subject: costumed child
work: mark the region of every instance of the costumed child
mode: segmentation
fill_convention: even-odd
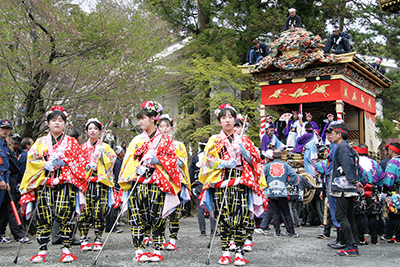
[[[79,227],[81,235],[81,245],[80,249],[84,251],[92,250],[97,251],[102,249],[102,242],[101,238],[104,230],[107,215],[114,201],[113,196],[113,167],[117,157],[115,153],[107,143],[102,142],[99,137],[103,130],[103,124],[96,118],[90,118],[86,124],[86,132],[89,136],[89,140],[80,146],[86,161],[85,169],[88,185],[88,189],[85,195],[85,199],[86,205],[79,219]],[[90,224],[93,224],[95,237],[94,243],[89,243],[88,234]]]
[[[302,115],[299,115],[297,111],[292,111],[293,114],[287,126],[286,125],[285,135],[287,138],[287,143],[286,143],[288,150],[293,149],[297,142],[297,140],[303,133],[303,126]]]
[[[180,173],[174,145],[172,140],[169,136],[162,133],[157,129],[156,124],[162,114],[163,109],[160,103],[149,101],[145,101],[142,105],[142,109],[136,114],[143,132],[132,140],[127,150],[122,166],[119,178],[119,183],[121,187],[122,201],[124,202],[128,201],[129,219],[132,229],[132,242],[135,249],[135,254],[134,261],[140,262],[149,261],[157,262],[165,259],[161,255],[161,251],[164,238],[166,223],[166,217],[181,203],[177,194],[181,191]],[[145,253],[143,241],[146,227],[152,229],[154,251]]]
[[[58,107],[54,106],[46,114],[46,123],[49,127],[50,131],[47,135],[36,140],[36,141],[29,151],[27,158],[27,166],[20,186],[21,198],[20,202],[28,217],[31,215],[36,200],[37,218],[36,222],[37,230],[36,234],[39,245],[39,252],[31,258],[31,262],[44,262],[47,255],[47,244],[50,240],[52,225],[54,220],[59,224],[62,243],[62,256],[60,261],[67,263],[78,259],[70,250],[75,222],[76,213],[79,213],[84,204],[84,194],[87,189],[84,167],[85,161],[77,141],[75,138],[63,134],[64,129],[67,119],[67,114],[62,106]]]
[[[176,246],[177,236],[179,231],[180,225],[180,219],[181,219],[185,204],[190,200],[190,180],[187,161],[187,154],[185,146],[183,143],[175,140],[173,140],[179,168],[181,185],[182,185],[182,189],[179,195],[180,199],[180,203],[175,209],[168,217],[169,221],[169,228],[170,234],[168,243],[164,243],[164,248],[167,250],[176,250]],[[160,131],[172,138],[174,124],[174,120],[167,114],[160,116],[160,121],[158,127]]]
[[[261,193],[259,181],[263,168],[259,152],[251,141],[247,136],[242,137],[235,132],[234,127],[236,120],[236,110],[229,104],[222,104],[215,112],[218,120],[218,124],[222,126],[221,133],[211,136],[206,146],[204,152],[203,160],[201,164],[199,181],[203,183],[203,190],[199,198],[201,202],[201,206],[205,208],[217,218],[220,211],[220,234],[223,253],[219,260],[220,264],[225,265],[231,262],[229,247],[229,242],[232,237],[236,246],[235,253],[234,264],[242,266],[249,262],[243,258],[243,250],[246,232],[245,228],[247,220],[254,215],[258,216],[262,214],[264,204],[266,204],[266,200]],[[226,196],[224,193],[227,187]]]

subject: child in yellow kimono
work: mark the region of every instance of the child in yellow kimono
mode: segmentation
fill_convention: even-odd
[[[79,227],[81,234],[81,245],[80,249],[84,251],[92,250],[97,251],[102,249],[102,242],[101,238],[105,227],[106,215],[113,204],[113,167],[117,156],[107,143],[102,143],[99,137],[103,129],[102,123],[95,118],[90,118],[86,124],[86,132],[90,138],[80,146],[85,157],[85,169],[88,185],[88,190],[85,195],[86,205],[79,219]],[[94,225],[95,238],[93,243],[89,243],[88,237],[89,227],[90,223]]]

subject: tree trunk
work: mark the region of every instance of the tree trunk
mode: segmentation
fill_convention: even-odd
[[[43,120],[41,120],[45,115],[45,111],[43,99],[41,92],[47,83],[49,79],[50,75],[47,71],[42,70],[36,74],[31,85],[32,87],[29,91],[29,93],[24,102],[26,103],[25,108],[25,113],[24,115],[25,119],[25,123],[21,130],[21,138],[28,137],[35,139],[40,133],[40,127],[42,124]]]
[[[202,33],[206,28],[207,30],[207,26],[210,22],[210,12],[209,14],[210,7],[205,5],[208,1],[200,0],[198,0],[198,34]]]

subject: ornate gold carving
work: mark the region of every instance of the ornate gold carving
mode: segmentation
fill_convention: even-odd
[[[276,98],[278,99],[280,96],[280,94],[285,95],[287,94],[283,93],[281,93],[287,90],[283,88],[279,89],[278,89],[271,95],[270,95],[268,99],[273,98],[271,97]]]
[[[324,97],[326,97],[330,95],[327,93],[326,92],[326,87],[330,86],[330,84],[322,85],[320,86],[319,84],[315,84],[314,87],[315,88],[311,93],[311,95],[315,93],[322,93]]]

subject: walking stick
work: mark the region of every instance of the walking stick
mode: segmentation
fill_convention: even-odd
[[[123,210],[124,210],[126,205],[127,205],[130,198],[139,181],[139,177],[138,176],[134,185],[131,189],[131,191],[128,196],[127,200],[123,205],[121,208],[120,212],[119,212],[117,217],[105,240],[101,249],[98,253],[92,265],[93,266],[95,266],[99,257],[105,246],[109,238],[109,237],[113,231],[113,230],[117,224],[119,219],[121,215]],[[164,136],[164,132],[160,133],[162,134],[161,138],[158,141],[154,149],[155,150],[157,149],[163,136]],[[143,162],[143,157],[142,160]]]
[[[24,237],[21,243],[19,248],[15,260],[14,258],[14,263],[15,265],[18,261],[18,257],[25,239],[30,228],[33,220],[36,215],[38,207],[38,203],[41,198],[43,194],[44,189],[45,189],[48,178],[49,177],[46,177],[43,184],[45,184],[40,192],[40,194],[36,201],[36,203],[33,214],[32,213],[31,219],[25,232]],[[64,131],[60,141],[60,145],[61,143],[65,137],[68,130],[68,127],[71,121],[69,121],[64,127]],[[53,174],[54,176],[54,171]]]
[[[217,229],[220,219],[223,207],[224,207],[225,202],[227,193],[228,185],[225,188],[223,195],[223,198],[221,204],[220,210],[218,216],[210,242],[208,246],[209,250],[208,256],[206,261],[206,265],[209,265],[210,262],[209,262],[212,250],[212,248],[216,234]],[[247,115],[246,115],[244,123],[242,129],[240,137],[242,140],[243,134],[244,136],[244,131],[247,119]],[[231,167],[228,178],[229,181],[231,179],[232,169]]]

